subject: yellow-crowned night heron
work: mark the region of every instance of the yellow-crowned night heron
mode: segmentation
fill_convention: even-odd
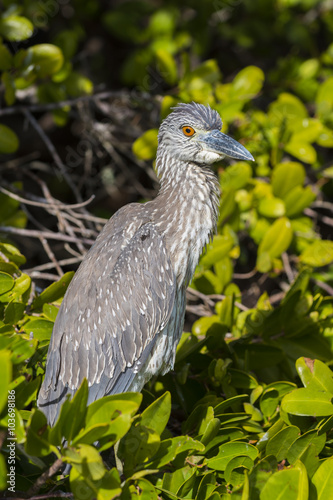
[[[154,374],[167,372],[173,367],[176,347],[182,333],[185,311],[185,291],[192,277],[202,251],[215,231],[219,204],[219,183],[209,165],[226,157],[244,160],[253,160],[252,155],[239,143],[221,132],[222,122],[217,112],[201,104],[181,104],[162,122],[159,132],[156,165],[161,187],[155,200],[142,204],[130,204],[120,209],[107,223],[84,259],[69,286],[56,319],[48,353],[45,378],[39,394],[38,404],[53,425],[67,393],[74,394],[85,376],[89,384],[89,402],[110,394],[128,391],[139,391]]]

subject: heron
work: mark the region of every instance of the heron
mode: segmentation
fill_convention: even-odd
[[[192,102],[188,104],[179,103],[162,122],[159,130],[156,166],[160,187],[156,198],[145,203],[131,203],[118,210],[105,225],[80,265],[67,290],[56,318],[49,346],[44,380],[39,393],[38,406],[45,414],[50,425],[54,424],[67,394],[74,395],[85,377],[88,382],[89,391],[88,404],[106,395],[131,391],[140,392],[145,384],[156,374],[166,374],[174,365],[176,348],[183,330],[186,302],[186,290],[193,276],[201,254],[216,232],[220,194],[218,179],[210,165],[227,157],[246,161],[255,159],[245,147],[229,136],[221,132],[222,122],[219,113],[209,106]]]

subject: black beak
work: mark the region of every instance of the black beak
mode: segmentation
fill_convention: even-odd
[[[219,154],[223,157],[228,157],[241,160],[249,160],[254,161],[254,159],[250,152],[243,146],[238,142],[229,136],[223,133],[218,130],[214,130],[204,134],[198,138],[198,141],[204,144],[206,149]]]

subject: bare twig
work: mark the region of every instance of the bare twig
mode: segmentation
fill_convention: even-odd
[[[83,243],[87,245],[92,245],[95,241],[90,239],[84,238],[80,238],[50,231],[42,231],[25,229],[7,226],[0,226],[0,232],[15,234],[20,236],[24,236],[41,239],[41,237],[54,240],[63,241],[74,243]]]
[[[47,241],[44,237],[41,237],[40,240],[46,253],[56,269],[60,277],[64,274],[56,258],[49,245]]]
[[[31,278],[44,280],[49,281],[58,281],[59,279],[59,275],[50,273],[43,273],[36,271],[32,271],[31,273],[27,273]]]
[[[308,208],[304,210],[304,213],[310,217],[313,218],[320,220],[320,221],[329,226],[333,226],[333,219],[324,215],[322,215],[319,213],[315,211],[310,208]]]
[[[313,280],[315,284],[326,292],[330,295],[333,296],[333,288],[329,285],[326,283],[316,279]]]
[[[320,200],[316,200],[312,202],[311,207],[314,208],[321,208],[329,210],[333,212],[333,203],[322,201]]]
[[[214,307],[215,305],[214,301],[209,298],[210,297],[190,287],[187,290],[188,293],[193,295],[198,298],[199,298],[210,307]]]
[[[48,270],[48,269],[52,269],[56,266],[53,262],[49,262],[32,268],[24,269],[24,273],[30,274],[34,272]],[[60,260],[59,259],[58,264],[61,266],[76,264],[80,263],[83,259],[83,255],[78,257],[71,258]]]
[[[28,491],[28,495],[32,496],[36,494],[49,478],[53,476],[61,467],[63,464],[63,462],[59,457],[52,465],[49,469],[42,474]]]
[[[211,307],[215,307],[215,303],[214,300],[216,300],[220,301],[225,299],[227,295],[217,294],[206,295],[200,292],[189,287],[187,290],[187,292],[199,298],[204,302]],[[236,301],[236,302],[233,303],[240,309],[244,311],[248,310],[248,307]]]
[[[282,259],[284,267],[289,283],[293,283],[292,282],[294,279],[294,274],[290,265],[288,255],[285,251],[282,255]]]
[[[249,273],[234,273],[233,276],[234,279],[249,279],[255,276],[257,273],[258,272],[256,268],[252,269],[254,270],[247,272]]]
[[[196,315],[200,317],[205,316],[207,317],[212,316],[212,312],[209,308],[209,310],[204,307],[203,304],[199,304],[197,305],[187,305],[186,308],[186,312],[189,312]]]
[[[56,149],[51,141],[30,111],[25,107],[22,112],[41,138],[45,145],[49,151],[55,163],[66,181],[68,185],[72,190],[78,202],[82,203],[83,201],[80,193],[70,177],[67,172],[66,167],[62,161]]]
[[[85,201],[78,203],[69,205],[61,203],[60,201],[54,200],[54,204],[46,201],[44,202],[33,201],[15,194],[12,192],[0,186],[0,191],[11,198],[24,204],[29,205],[40,207],[47,209],[54,208],[65,210],[70,210],[86,206],[92,202],[95,197],[94,195],[91,195],[89,199]]]
[[[60,109],[67,106],[71,107],[82,101],[90,101],[101,100],[110,98],[129,97],[124,92],[118,91],[105,91],[93,95],[83,96],[76,98],[61,101],[54,103],[42,104],[34,105],[14,106],[0,110],[0,116],[17,114],[20,113],[25,113],[25,111],[34,112],[42,112],[51,111],[56,109]]]

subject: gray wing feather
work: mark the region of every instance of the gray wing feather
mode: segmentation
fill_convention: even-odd
[[[145,218],[145,213],[140,214],[141,206],[129,205],[116,213],[106,226],[76,273],[67,291],[56,320],[49,348],[45,378],[39,394],[38,404],[47,416],[50,423],[54,423],[66,394],[74,394],[85,376],[89,384],[89,403],[107,394],[127,391],[136,373],[136,362],[140,360],[142,366],[149,356],[157,337],[169,320],[175,302],[176,279],[169,259],[164,240],[152,222]],[[124,217],[131,219],[132,215],[132,222],[124,228]]]

